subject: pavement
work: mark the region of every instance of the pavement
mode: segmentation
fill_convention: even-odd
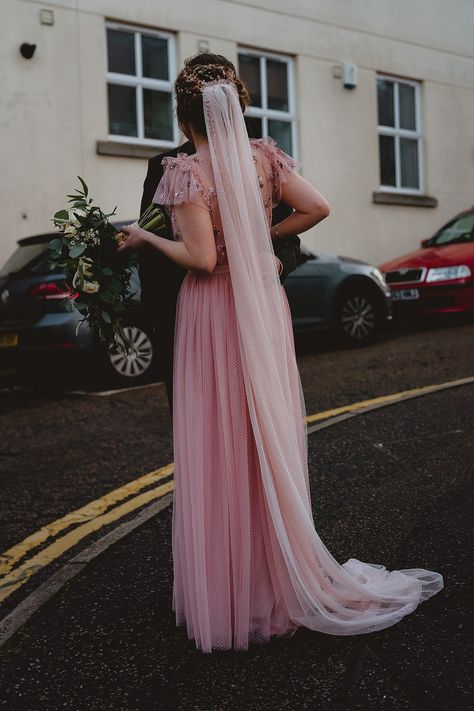
[[[224,651],[203,655],[176,625],[171,607],[172,573],[170,506],[140,525],[85,566],[0,648],[0,708],[16,710],[69,709],[76,711],[123,710],[197,711],[364,710],[462,711],[472,708],[472,637],[468,626],[473,584],[471,528],[473,504],[472,465],[474,458],[474,385],[464,385],[373,411],[309,435],[311,486],[315,526],[326,545],[341,563],[351,557],[386,565],[388,569],[422,567],[443,573],[446,588],[396,625],[380,632],[352,637],[328,636],[302,628],[289,640],[276,640],[267,645],[252,645],[247,652]]]

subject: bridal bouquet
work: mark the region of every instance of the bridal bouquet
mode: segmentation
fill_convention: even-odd
[[[64,270],[71,295],[63,301],[64,308],[69,311],[77,310],[82,317],[75,332],[86,321],[109,350],[128,350],[130,346],[122,325],[123,316],[134,295],[130,288],[130,278],[132,269],[136,263],[136,255],[117,251],[117,246],[127,236],[114,227],[109,220],[116,213],[116,207],[111,213],[104,213],[89,196],[88,187],[79,175],[82,189],[76,189],[74,195],[68,195],[70,207],[57,212],[51,220],[59,230],[59,236],[49,243],[49,261]],[[148,231],[166,236],[169,228],[169,220],[159,205],[151,204],[139,219],[137,224]]]

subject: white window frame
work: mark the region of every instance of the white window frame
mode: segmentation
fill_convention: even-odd
[[[257,107],[250,105],[246,110],[245,115],[250,118],[254,117],[262,120],[262,135],[267,138],[268,134],[268,120],[270,119],[287,121],[291,126],[292,158],[298,159],[296,120],[295,85],[294,66],[294,58],[290,56],[286,55],[277,54],[256,49],[251,49],[239,46],[237,49],[237,59],[240,54],[248,55],[259,58],[260,62],[260,88],[262,99],[262,107]],[[268,96],[267,84],[266,63],[265,59],[272,59],[286,63],[288,70],[288,95],[289,111],[284,111],[276,110],[268,108],[267,100]]]
[[[376,77],[377,83],[379,79],[389,81],[394,84],[394,117],[395,127],[382,126],[378,123],[378,135],[386,135],[394,137],[395,157],[395,186],[380,184],[380,190],[401,194],[424,194],[424,171],[423,146],[421,120],[421,82],[391,75],[377,73]],[[401,187],[401,180],[400,138],[408,138],[417,140],[418,152],[418,168],[419,186],[417,189],[413,188]],[[416,130],[402,129],[399,125],[399,84],[404,84],[414,87]],[[378,147],[379,155],[379,172],[380,170],[380,147]],[[377,95],[378,102],[378,85],[376,85]]]
[[[107,29],[134,33],[135,65],[136,75],[129,75],[107,71],[106,76],[107,87],[111,84],[136,87],[137,137],[107,133],[109,140],[119,142],[167,148],[174,148],[179,143],[179,128],[177,122],[173,86],[176,75],[176,41],[173,33],[145,28],[137,26],[107,21],[105,25],[106,57],[108,52],[107,43]],[[146,138],[144,132],[143,88],[164,91],[170,93],[172,98],[172,123],[173,137],[171,141]],[[142,77],[142,63],[141,36],[151,36],[167,39],[169,75],[169,80],[161,80]],[[109,126],[109,108],[107,99],[108,122]]]

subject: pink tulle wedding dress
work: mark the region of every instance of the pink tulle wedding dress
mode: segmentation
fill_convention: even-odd
[[[211,214],[219,262],[211,274],[188,271],[180,290],[177,309],[174,360],[174,405],[173,422],[175,467],[172,536],[174,579],[172,605],[178,625],[186,625],[187,634],[204,653],[219,649],[247,649],[250,642],[265,643],[273,636],[292,636],[301,625],[327,634],[344,635],[367,633],[393,625],[444,586],[441,574],[417,568],[389,572],[383,565],[365,563],[353,558],[340,566],[315,532],[311,509],[303,399],[294,350],[291,316],[285,292],[279,282],[271,255],[270,226],[273,205],[280,200],[282,186],[296,163],[269,138],[249,141],[231,88],[222,85],[208,88],[208,109],[221,100],[224,117],[240,139],[234,158],[245,175],[241,184],[229,184],[227,143],[219,156],[215,113],[209,123],[210,146],[199,147],[195,155],[164,159],[164,174],[153,199],[170,210],[175,240],[181,239],[173,208],[190,202]],[[249,226],[242,215],[242,201],[248,199],[261,214],[266,225],[250,225],[253,239],[256,230],[268,232],[261,239],[261,259],[249,253]],[[275,303],[265,304],[264,289]]]

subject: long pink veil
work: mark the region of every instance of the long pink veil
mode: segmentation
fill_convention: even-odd
[[[372,632],[394,624],[443,587],[443,579],[440,573],[418,568],[389,571],[383,565],[366,563],[352,557],[341,566],[321,541],[314,527],[310,498],[304,397],[294,351],[293,335],[288,325],[286,296],[275,269],[272,244],[246,127],[235,86],[226,80],[205,84],[202,91],[205,118],[219,209],[223,227],[237,317],[240,348],[248,406],[258,454],[269,522],[284,558],[287,575],[280,581],[290,618],[295,622],[314,630],[337,635],[350,635]]]

